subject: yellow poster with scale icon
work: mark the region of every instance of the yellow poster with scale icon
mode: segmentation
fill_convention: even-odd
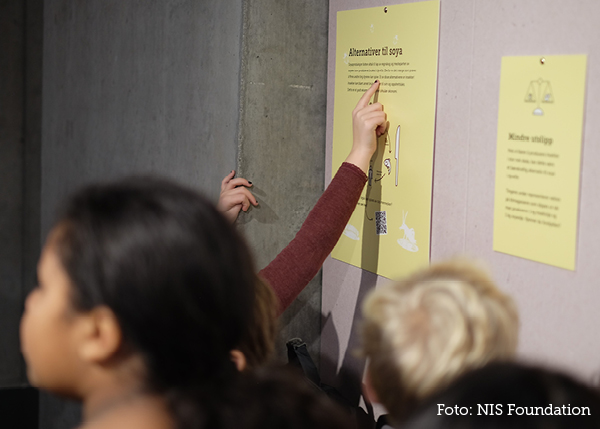
[[[351,112],[363,93],[376,79],[380,80],[379,90],[375,97],[383,106],[390,124],[387,134],[381,137],[378,150],[371,160],[367,184],[358,205],[332,254],[335,258],[388,278],[398,278],[428,265],[430,252],[432,180],[438,58],[439,21],[440,2],[436,0],[398,5],[337,12],[335,88],[332,171],[334,175],[349,152],[352,144]]]
[[[582,135],[587,57],[583,55],[504,57],[502,61],[497,139],[496,173],[494,217],[494,250],[567,269],[574,270],[576,259],[577,229]]]

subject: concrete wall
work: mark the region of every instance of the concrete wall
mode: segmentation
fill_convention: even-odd
[[[36,0],[17,2],[0,1],[0,26],[3,30],[3,35],[0,39],[0,244],[0,314],[0,388],[24,385],[26,380],[19,346],[18,329],[24,297],[36,280],[35,268],[39,249],[39,220],[40,212],[39,201],[40,173],[39,169],[41,114],[41,55],[42,49],[41,2]]]
[[[240,38],[242,13],[240,1],[132,1],[74,2],[66,0],[48,0],[45,7],[44,102],[42,165],[42,223],[44,232],[48,232],[56,205],[67,193],[87,182],[135,173],[160,173],[197,187],[214,196],[218,195],[220,181],[236,164],[239,86]]]
[[[0,285],[0,323],[3,327],[0,331],[0,344],[7,345],[1,357],[0,374],[0,384],[4,386],[18,384],[22,379],[22,366],[18,352],[18,323],[22,305],[22,226],[23,193],[22,184],[23,170],[22,147],[24,124],[24,101],[23,97],[24,77],[22,71],[24,64],[24,9],[19,3],[2,2],[0,12],[0,25],[4,30],[4,34],[0,41],[0,51],[2,62],[0,69],[0,130],[0,214],[0,277],[3,281]]]
[[[20,352],[18,329],[24,297],[36,281],[36,265],[40,244],[39,232],[40,206],[39,192],[40,188],[41,72],[42,42],[42,4],[40,0],[0,1],[0,26],[2,33],[0,40],[0,276],[0,400],[0,427],[37,428],[38,410],[38,390],[24,387],[26,383],[25,368]]]

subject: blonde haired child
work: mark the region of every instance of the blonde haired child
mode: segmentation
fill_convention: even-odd
[[[436,264],[405,279],[373,290],[365,301],[363,306],[364,322],[362,333],[364,354],[370,359],[366,387],[367,395],[387,408],[393,423],[398,424],[409,410],[418,402],[444,387],[461,374],[492,361],[510,359],[515,355],[518,338],[518,315],[513,299],[501,292],[485,272],[466,260],[456,260],[448,262]]]

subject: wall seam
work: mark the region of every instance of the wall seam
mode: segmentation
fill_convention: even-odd
[[[236,177],[244,177],[242,159],[242,152],[244,141],[244,119],[246,88],[247,60],[248,49],[247,44],[247,34],[249,23],[249,11],[248,0],[242,0],[242,23],[240,39],[240,58],[238,114],[238,122],[236,156]]]
[[[466,166],[467,170],[466,175],[465,204],[465,209],[463,235],[463,253],[466,253],[467,247],[468,223],[469,192],[470,176],[470,162],[472,121],[471,116],[472,107],[473,79],[473,75],[475,46],[474,42],[475,38],[475,25],[476,5],[476,1],[473,1],[472,14],[472,25],[471,48],[470,73],[469,78],[469,103],[468,107],[469,129],[467,137],[467,162]]]

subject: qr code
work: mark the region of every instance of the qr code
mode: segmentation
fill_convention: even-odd
[[[386,211],[376,211],[375,214],[376,234],[379,235],[387,235],[387,222]]]

